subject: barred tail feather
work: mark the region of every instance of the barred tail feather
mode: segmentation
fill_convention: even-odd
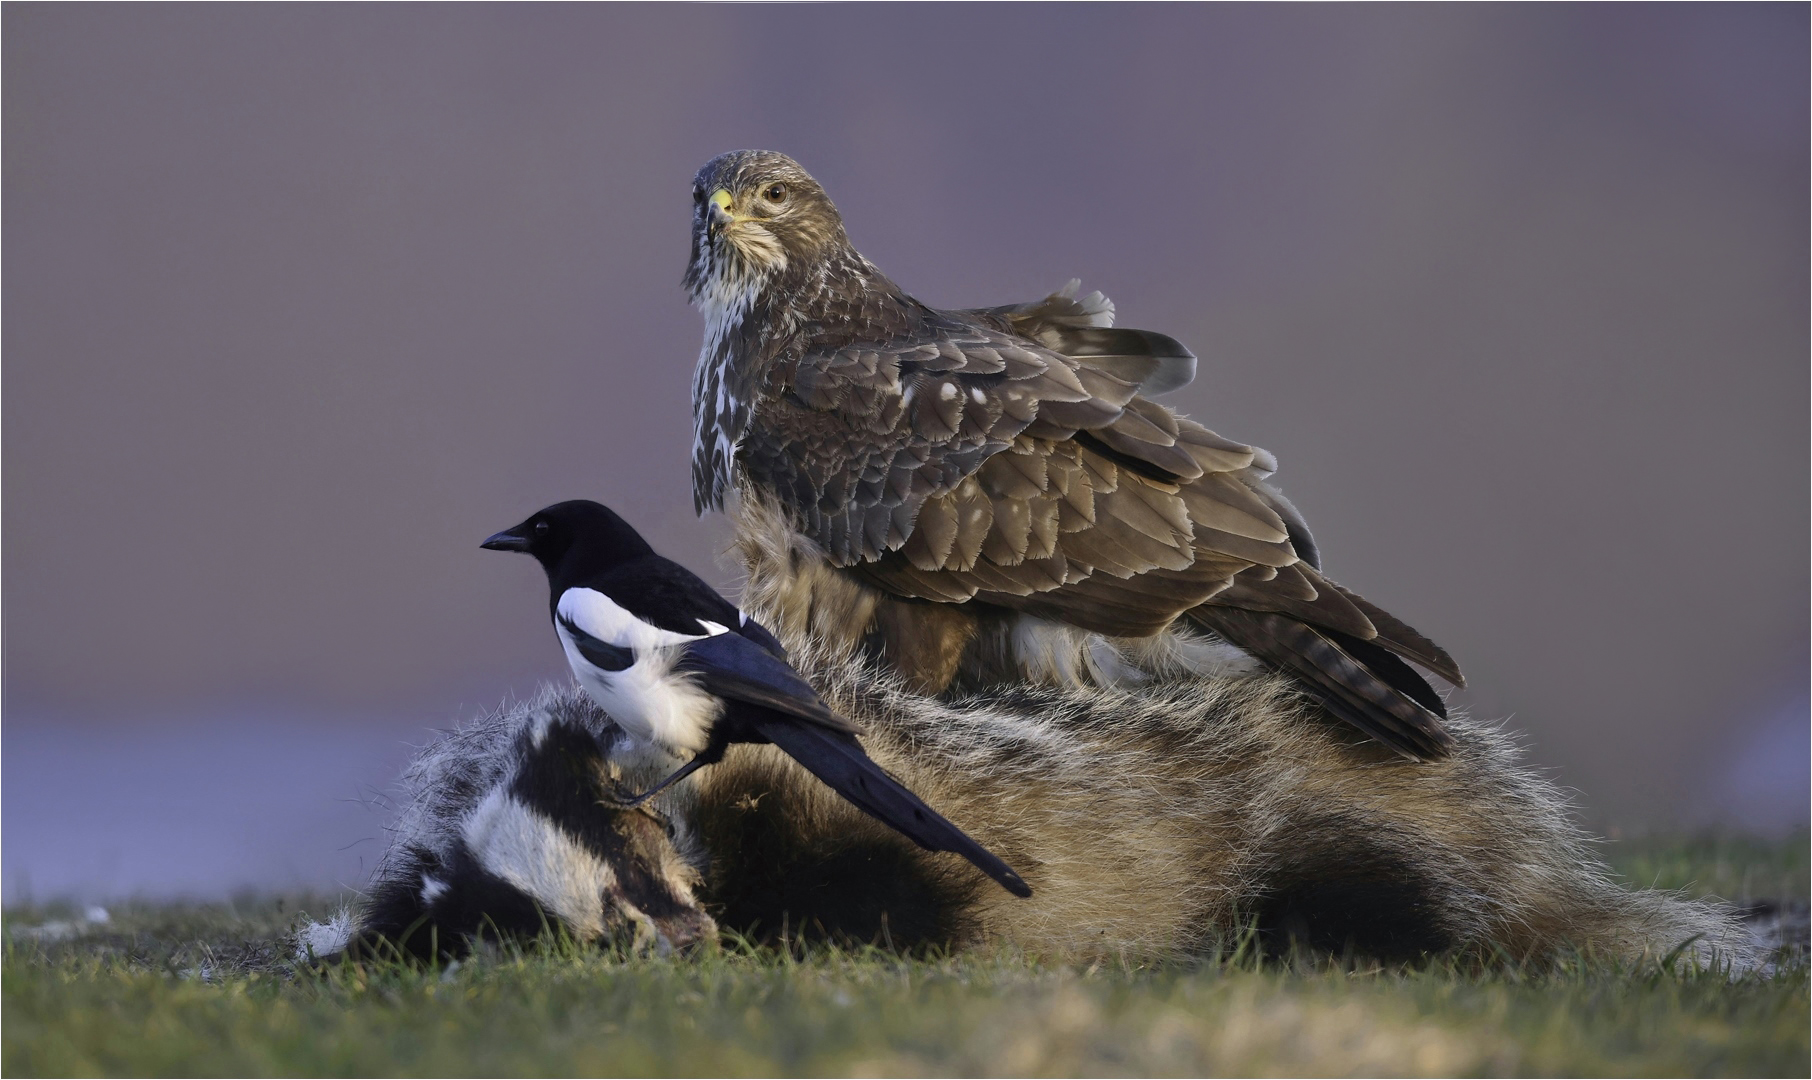
[[[1435,692],[1413,670],[1382,647],[1336,632],[1318,630],[1288,616],[1208,605],[1192,610],[1191,619],[1237,646],[1294,675],[1308,687],[1328,712],[1410,759],[1424,761],[1447,757],[1453,741],[1441,723],[1445,710]]]

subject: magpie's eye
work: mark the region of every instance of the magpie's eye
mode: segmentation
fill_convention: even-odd
[[[537,536],[545,535],[549,529],[549,524],[545,521],[538,521],[534,526],[534,531]]]
[[[769,202],[778,204],[784,201],[787,193],[786,188],[783,184],[778,183],[774,183],[765,190],[763,195]]]

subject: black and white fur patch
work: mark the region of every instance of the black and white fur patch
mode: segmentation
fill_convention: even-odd
[[[531,937],[544,931],[562,932],[583,943],[618,938],[662,953],[715,937],[715,925],[693,899],[697,871],[679,855],[666,820],[649,809],[618,810],[613,800],[622,796],[608,762],[609,745],[581,723],[538,710],[520,728],[508,752],[512,764],[495,783],[476,793],[443,845],[407,844],[374,889],[355,946],[381,951],[380,939],[410,956],[462,955],[474,940]]]

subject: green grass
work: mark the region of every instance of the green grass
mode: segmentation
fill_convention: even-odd
[[[1627,840],[1607,845],[1606,853],[1614,866],[1634,886],[1681,890],[1700,896],[1715,896],[1737,902],[1755,899],[1808,899],[1809,856],[1812,846],[1805,831],[1801,831],[1776,844],[1743,837],[1712,834],[1689,838],[1661,837]]]
[[[8,912],[1,990],[5,1074],[603,1074],[752,1075],[1382,1074],[1805,1075],[1808,1070],[1808,980],[1803,962],[1769,978],[1582,964],[1548,975],[1438,963],[1412,969],[1259,960],[1233,943],[1219,959],[1077,968],[999,952],[907,959],[879,951],[811,950],[803,956],[733,946],[680,961],[604,954],[554,945],[498,953],[442,971],[378,964],[297,978],[281,966],[276,941],[298,916],[297,905],[268,900],[218,906],[121,906],[109,922],[58,941],[29,931],[73,912],[43,909]],[[1804,838],[1785,845],[1743,846],[1732,841],[1614,846],[1610,853],[1631,876],[1736,896],[1743,879],[1783,883],[1773,896],[1806,896]]]

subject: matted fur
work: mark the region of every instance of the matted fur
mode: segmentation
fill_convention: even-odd
[[[656,802],[675,827],[676,848],[704,877],[698,898],[721,925],[761,938],[816,931],[850,939],[963,946],[1002,942],[1048,958],[1190,953],[1256,923],[1273,938],[1391,957],[1460,950],[1538,962],[1576,949],[1626,960],[1680,948],[1741,966],[1751,961],[1748,938],[1721,907],[1619,886],[1574,825],[1561,791],[1521,762],[1512,740],[1497,728],[1456,716],[1454,756],[1438,763],[1406,764],[1324,718],[1281,676],[1166,679],[1134,690],[1055,687],[1000,690],[948,702],[910,693],[858,658],[815,653],[795,636],[795,662],[837,708],[867,728],[867,751],[938,810],[1013,865],[1035,889],[1029,901],[1007,895],[958,858],[924,852],[855,809],[771,747],[734,746],[725,760]],[[450,844],[456,822],[500,775],[514,733],[551,710],[580,719],[609,740],[612,723],[574,690],[498,712],[429,747],[405,776],[407,807],[373,889],[416,864],[406,851]]]
[[[1456,716],[1457,749],[1449,761],[1411,765],[1325,719],[1280,675],[1179,680],[1128,689],[1026,688],[943,702],[907,693],[858,661],[824,663],[799,655],[831,702],[869,729],[868,752],[937,809],[1015,867],[1035,890],[1030,901],[1009,897],[953,858],[923,855],[962,895],[951,925],[965,941],[1007,940],[1033,952],[1063,956],[1190,951],[1211,937],[1237,933],[1248,919],[1332,948],[1348,935],[1374,953],[1481,948],[1528,961],[1572,948],[1623,958],[1669,951],[1694,939],[1738,962],[1747,960],[1748,937],[1719,907],[1619,886],[1577,829],[1560,789],[1522,763],[1510,737],[1495,727]],[[861,815],[766,748],[749,748],[701,776],[694,822],[709,851],[718,828],[710,816],[739,800],[784,798],[791,844],[831,849],[870,828]],[[1381,936],[1361,926],[1315,925],[1321,908],[1370,915],[1369,905],[1396,901],[1421,909]],[[1390,936],[1420,923],[1421,939],[1392,942]],[[711,873],[708,894],[725,886]]]

